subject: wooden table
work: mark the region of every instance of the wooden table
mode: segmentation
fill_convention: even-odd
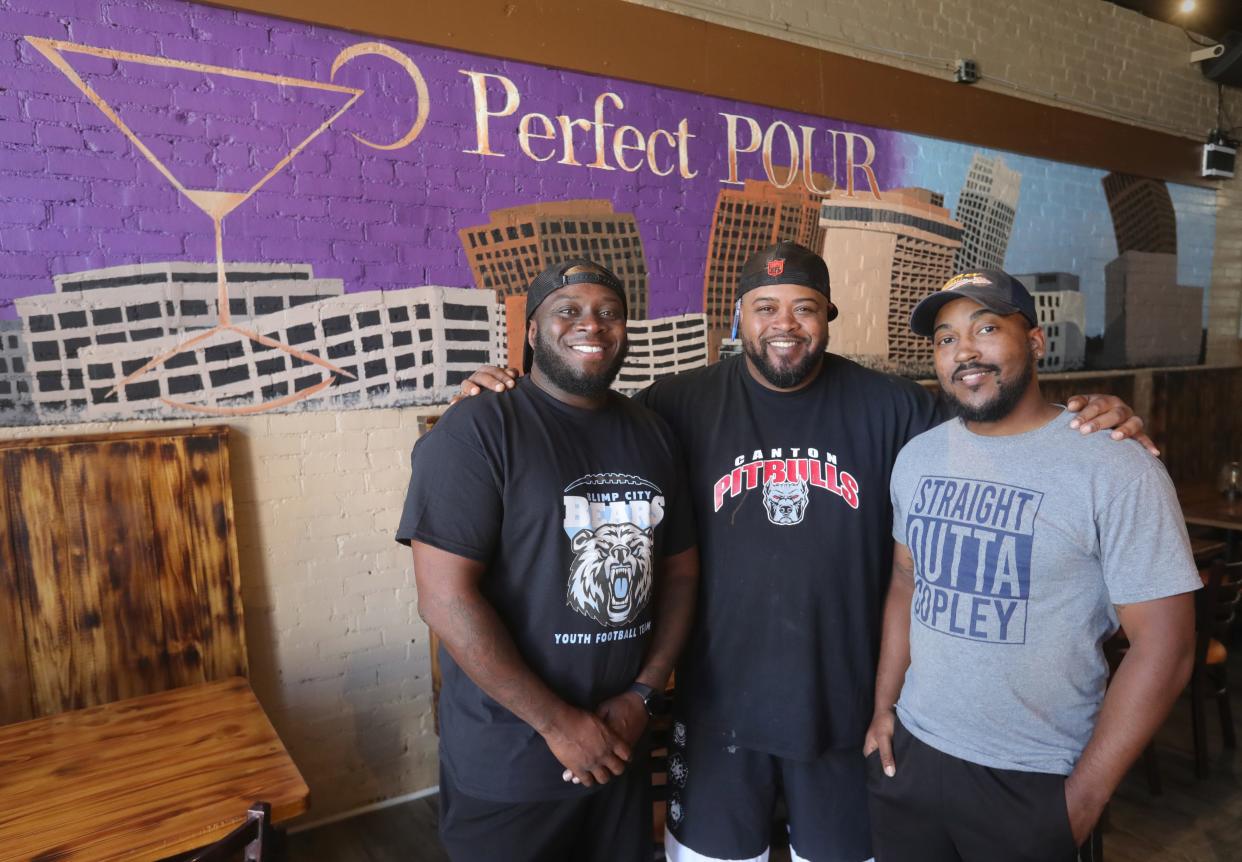
[[[1213,527],[1230,531],[1242,531],[1242,499],[1230,501],[1210,483],[1197,483],[1195,484],[1178,484],[1176,489],[1186,522],[1190,524]]]
[[[1224,558],[1228,561],[1238,560],[1240,542],[1242,538],[1242,499],[1230,501],[1210,483],[1176,484],[1179,501],[1187,524],[1217,528],[1225,531],[1226,550]]]
[[[229,678],[0,727],[0,862],[37,859],[46,862],[99,862],[121,859],[148,862],[207,845],[242,824],[251,802],[270,802],[275,823],[306,811],[309,790],[244,678]]]

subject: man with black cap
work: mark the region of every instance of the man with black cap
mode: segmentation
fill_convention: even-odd
[[[872,720],[866,739],[876,856],[879,862],[1072,862],[1108,799],[1164,719],[1191,672],[1194,618],[1191,592],[1200,586],[1175,491],[1161,463],[1132,442],[1118,444],[1099,438],[1079,439],[1064,408],[1043,399],[1035,367],[1046,346],[1031,296],[1020,282],[999,270],[959,274],[914,309],[909,325],[915,333],[932,339],[938,382],[958,417],[914,438],[899,454],[891,479],[895,547]],[[1121,624],[1130,645],[1111,683],[1101,645]]]
[[[651,802],[641,740],[649,715],[688,634],[697,586],[697,550],[677,443],[663,419],[609,389],[626,352],[624,287],[611,272],[587,260],[570,260],[545,270],[530,285],[527,303],[526,375],[510,396],[476,398],[451,410],[414,446],[410,486],[397,536],[413,550],[420,614],[442,643],[440,827],[443,843],[454,860],[598,861],[651,859]]]
[[[829,322],[837,317],[824,259],[803,246],[783,241],[752,255],[742,269],[736,313],[744,353],[705,368],[658,381],[635,398],[668,420],[686,452],[704,571],[695,626],[677,673],[676,717],[670,758],[667,857],[674,862],[767,859],[775,799],[784,797],[791,846],[795,858],[820,862],[861,862],[871,856],[862,740],[870,719],[881,612],[891,559],[889,479],[892,464],[902,445],[940,420],[930,394],[915,383],[868,369],[827,351]],[[1130,412],[1114,398],[1090,406],[1091,425],[1128,418]],[[484,370],[462,392],[514,385],[494,370]]]

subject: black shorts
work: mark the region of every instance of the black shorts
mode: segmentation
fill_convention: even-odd
[[[569,800],[512,803],[494,802],[467,796],[453,787],[449,777],[441,767],[439,828],[442,843],[452,862],[637,862],[650,862],[653,856],[651,781],[645,758],[636,766],[597,790]]]
[[[891,778],[883,774],[878,752],[867,757],[867,775],[876,862],[1072,862],[1077,858],[1064,793],[1065,775],[988,768],[949,755],[923,743],[897,722],[892,744],[897,774]]]
[[[724,744],[719,735],[699,735],[681,721],[674,722],[668,767],[669,801],[665,855],[670,862],[711,862],[715,860],[766,861],[771,840],[772,819],[778,793],[783,796],[789,816],[789,840],[792,859],[814,862],[863,862],[871,857],[862,748],[829,752],[813,762],[800,762]]]

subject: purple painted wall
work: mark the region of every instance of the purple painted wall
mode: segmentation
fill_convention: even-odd
[[[779,117],[768,108],[398,42],[388,42],[416,63],[429,88],[429,120],[417,139],[399,151],[379,151],[355,141],[354,134],[380,143],[400,139],[415,118],[415,85],[396,63],[381,57],[359,57],[343,66],[333,81],[367,91],[347,113],[224,222],[225,259],[232,261],[291,261],[311,263],[317,276],[342,278],[347,292],[424,284],[473,285],[457,230],[487,222],[493,210],[545,200],[603,197],[638,221],[649,267],[651,317],[699,310],[702,304],[702,272],[713,206],[728,172],[725,112],[748,115],[766,127]],[[49,292],[53,275],[118,264],[170,260],[210,261],[213,253],[210,221],[174,190],[97,108],[22,37],[30,35],[150,55],[329,82],[332,62],[342,49],[366,39],[351,34],[171,0],[12,0],[0,14],[4,46],[0,75],[7,89],[0,98],[0,300]],[[277,86],[77,55],[70,62],[187,186],[241,191],[341,103],[341,96],[291,88],[281,98]],[[589,119],[595,98],[606,90],[620,95],[625,108],[607,105],[606,123],[672,131],[685,118],[691,178],[585,167],[595,156],[589,134],[576,130],[579,166],[533,161],[518,149],[517,121],[527,111]],[[492,157],[464,152],[477,147],[472,81],[459,70],[505,75],[522,96],[515,114],[491,121]],[[781,112],[779,119],[817,129],[815,170],[830,173],[828,129],[864,131],[877,145],[875,167],[882,189],[893,184],[902,167],[890,133]],[[738,178],[763,178],[759,155],[741,156]],[[488,89],[493,110],[504,102],[500,84],[491,78]],[[778,134],[775,160],[788,164],[788,149]],[[666,169],[670,150],[661,139],[658,166]]]

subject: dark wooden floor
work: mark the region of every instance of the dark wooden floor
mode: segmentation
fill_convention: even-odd
[[[1118,791],[1109,810],[1104,843],[1106,862],[1242,862],[1242,752],[1223,752],[1215,709],[1210,710],[1208,725],[1212,772],[1207,780],[1194,779],[1189,700],[1182,698],[1156,740],[1164,794],[1151,796],[1141,766],[1134,769]],[[436,838],[437,804],[433,796],[294,835],[290,839],[289,862],[447,862]],[[1233,645],[1230,665],[1235,723],[1242,732],[1242,645]]]

